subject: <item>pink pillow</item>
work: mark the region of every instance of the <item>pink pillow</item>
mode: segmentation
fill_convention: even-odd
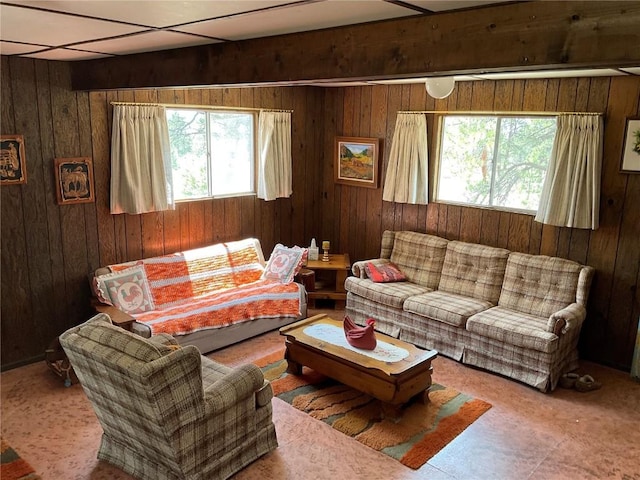
[[[382,283],[405,281],[406,277],[404,273],[400,271],[398,267],[391,262],[377,265],[372,262],[367,262],[365,265],[365,271],[367,275],[373,282]]]
[[[262,279],[266,279],[276,281],[282,283],[291,283],[306,261],[308,253],[308,249],[295,246],[291,248],[283,246],[282,244],[277,244],[272,252],[268,262],[262,275]]]

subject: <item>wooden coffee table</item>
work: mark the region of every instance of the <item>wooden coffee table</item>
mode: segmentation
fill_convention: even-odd
[[[288,363],[288,372],[297,375],[301,373],[303,365],[382,401],[384,415],[388,417],[397,417],[402,406],[414,398],[424,403],[428,402],[428,392],[432,382],[431,377],[432,369],[431,362],[437,355],[437,351],[421,350],[413,345],[383,334],[376,332],[377,342],[386,342],[407,351],[409,356],[399,361],[393,362],[381,361],[341,346],[308,335],[303,332],[307,327],[323,324],[336,326],[342,329],[342,322],[320,314],[281,328],[279,333],[285,336],[285,357]]]

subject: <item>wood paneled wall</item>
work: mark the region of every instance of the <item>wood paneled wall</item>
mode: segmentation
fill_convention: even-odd
[[[87,275],[100,266],[252,236],[259,238],[267,257],[276,243],[306,245],[320,233],[319,206],[321,161],[323,90],[309,87],[267,88],[164,89],[83,93],[71,91],[69,64],[3,56],[1,68],[2,111],[0,128],[3,134],[23,134],[25,139],[28,184],[1,186],[1,232],[2,252],[1,287],[2,369],[40,359],[51,340],[68,328],[91,316]],[[264,108],[292,109],[293,194],[290,198],[266,202],[251,196],[182,203],[173,211],[135,215],[110,215],[109,210],[109,174],[112,101],[126,101]],[[53,158],[80,156],[93,157],[96,203],[58,206],[56,201]]]
[[[90,316],[87,274],[99,266],[249,236],[258,237],[267,256],[275,243],[307,245],[312,237],[331,241],[335,251],[349,252],[353,261],[378,256],[382,231],[406,229],[434,233],[449,238],[500,246],[519,251],[561,256],[592,265],[597,269],[581,345],[583,356],[610,365],[629,369],[639,310],[640,175],[623,175],[618,172],[625,118],[639,113],[640,79],[625,77],[459,83],[449,99],[435,101],[426,95],[423,85],[320,88],[164,89],[84,93],[71,91],[68,63],[1,57],[1,132],[25,135],[28,184],[1,186],[1,349],[3,369],[40,359],[51,339]],[[333,184],[334,136],[373,136],[382,139],[382,183],[384,179],[397,110],[484,110],[605,111],[605,163],[602,176],[601,227],[595,232],[542,226],[526,215],[432,203],[426,207],[382,202],[382,189],[357,188]],[[108,210],[111,101],[130,101],[293,109],[294,194],[290,199],[267,202],[248,197],[181,203],[175,211],[138,215],[110,215]],[[87,155],[94,160],[96,203],[57,206],[52,159]],[[428,116],[431,146],[435,145],[433,115]]]
[[[411,230],[436,234],[451,239],[481,243],[523,252],[564,257],[595,267],[597,272],[590,296],[588,314],[581,339],[581,352],[584,357],[616,367],[628,369],[631,362],[640,310],[640,175],[619,174],[625,118],[639,114],[640,78],[601,77],[530,80],[458,82],[451,96],[443,100],[435,100],[427,95],[423,84],[355,87],[325,90],[325,130],[322,214],[323,240],[328,239],[341,251],[350,252],[352,261],[378,257],[383,230]],[[382,192],[396,116],[398,110],[479,111],[580,111],[605,112],[605,138],[600,217],[602,226],[596,231],[555,227],[533,222],[533,216],[492,210],[434,203],[424,206],[382,202]],[[377,190],[333,184],[334,139],[336,135],[382,138],[381,187]],[[427,116],[429,133],[431,186],[433,179],[437,124],[433,114]]]

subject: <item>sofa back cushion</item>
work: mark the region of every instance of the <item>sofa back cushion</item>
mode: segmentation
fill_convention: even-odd
[[[569,260],[541,255],[532,255],[514,252],[509,255],[507,263],[502,289],[498,304],[499,306],[541,317],[548,317],[553,313],[576,301],[576,294],[580,273],[583,267],[577,263]]]
[[[390,258],[391,262],[397,265],[406,276],[408,281],[433,289],[437,289],[445,256],[448,240],[427,234],[405,231],[395,232],[393,248]]]
[[[259,241],[255,238],[237,241],[217,244],[206,247],[162,256],[143,259],[141,262],[144,267],[156,308],[161,310],[175,304],[216,291],[235,287],[259,280],[264,270],[264,259]],[[120,271],[130,267],[137,262],[129,262],[110,266],[111,271]]]
[[[439,284],[438,290],[450,293],[468,296],[478,300],[484,300],[496,305],[499,299],[507,261],[510,252],[505,249],[476,244],[457,241],[450,241],[447,245],[446,252]]]

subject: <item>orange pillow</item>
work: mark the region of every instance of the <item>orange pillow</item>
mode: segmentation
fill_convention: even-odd
[[[365,271],[367,275],[373,282],[382,283],[405,281],[406,277],[404,273],[400,271],[398,267],[391,262],[377,265],[372,262],[367,262],[365,265]]]

